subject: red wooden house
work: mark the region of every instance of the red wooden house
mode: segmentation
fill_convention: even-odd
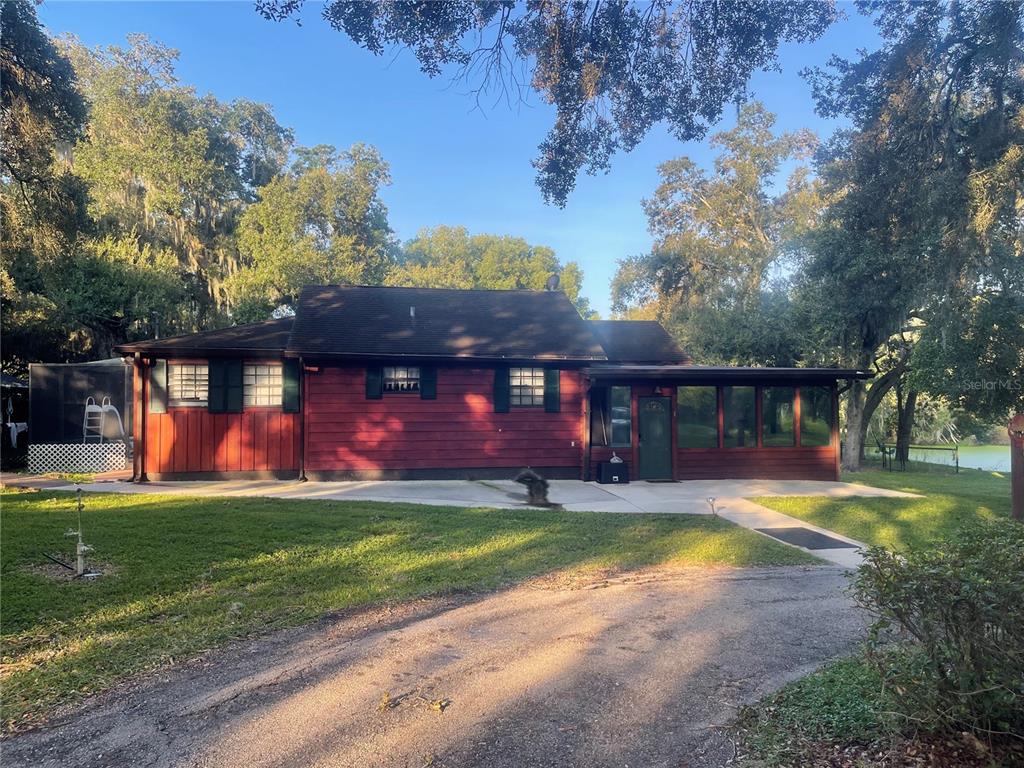
[[[127,344],[117,349],[135,363],[134,474],[139,480],[261,477],[325,479],[506,477],[527,465],[552,478],[593,478],[598,464],[616,455],[626,461],[633,479],[758,478],[836,479],[838,475],[838,381],[869,376],[859,371],[838,369],[710,367],[693,364],[658,323],[646,321],[585,321],[561,291],[496,291],[314,285],[303,290],[293,317],[189,335]]]

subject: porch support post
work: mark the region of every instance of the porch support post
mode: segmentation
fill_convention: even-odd
[[[583,464],[581,468],[581,479],[584,481],[590,481],[591,477],[591,445],[590,390],[591,382],[589,376],[585,374],[581,374],[581,387],[583,395],[583,405],[582,409],[583,419],[583,423],[581,432],[583,441],[582,452]]]
[[[1008,428],[1010,439],[1011,465],[1011,478],[1012,518],[1024,523],[1024,412],[1016,414],[1010,421]]]
[[[133,369],[134,379],[135,406],[133,416],[133,482],[148,482],[146,462],[147,441],[148,403],[148,382],[146,361],[138,351],[134,355]]]
[[[724,448],[724,435],[725,431],[724,412],[724,386],[716,386],[717,421],[718,435],[717,448],[720,450]]]
[[[832,405],[831,442],[834,453],[834,461],[835,481],[841,480],[841,445],[839,427],[839,394],[837,382],[833,382],[832,389]]]
[[[800,424],[802,409],[802,390],[800,386],[796,386],[794,390],[793,415],[794,439],[794,447],[801,447],[802,439],[800,428]]]
[[[305,369],[304,358],[299,356],[300,397],[299,420],[299,445],[298,462],[299,474],[298,479],[301,481],[306,481],[305,464],[305,454],[306,438],[305,419],[307,408],[308,394],[307,379]]]

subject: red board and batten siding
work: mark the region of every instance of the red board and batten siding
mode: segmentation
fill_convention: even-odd
[[[162,476],[201,473],[297,473],[299,469],[300,443],[300,413],[284,413],[281,407],[249,407],[238,413],[210,413],[205,406],[168,407],[165,414],[149,412],[148,403],[145,410],[146,430],[144,462],[146,474],[158,479]],[[145,389],[136,387],[136,413],[143,413],[139,403],[148,401],[149,375],[153,368],[146,367]],[[141,423],[136,421],[136,444],[141,444]],[[181,362],[205,363],[198,359]],[[260,359],[252,359],[248,362],[268,362]]]
[[[373,401],[365,397],[365,367],[324,367],[305,376],[306,449],[305,464],[307,472],[376,474],[409,470],[467,471],[470,475],[492,469],[510,470],[526,466],[563,469],[566,476],[578,476],[582,454],[582,377],[578,371],[562,370],[560,376],[560,413],[546,412],[543,407],[511,407],[509,413],[495,413],[493,405],[494,371],[488,368],[439,368],[437,372],[437,398],[423,401],[417,393],[387,394]]]
[[[257,472],[298,470],[299,433],[299,414],[282,412],[273,408],[259,408],[247,409],[241,413],[211,413],[200,407],[170,408],[166,414],[148,413],[146,471],[160,475],[203,472]]]

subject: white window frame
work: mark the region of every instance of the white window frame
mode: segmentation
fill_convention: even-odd
[[[514,367],[509,369],[509,402],[512,407],[535,407],[544,405],[544,368],[530,367]]]
[[[208,403],[208,365],[204,363],[182,363],[168,361],[167,366],[167,394],[169,407],[206,407]]]
[[[281,407],[283,403],[283,365],[279,363],[243,363],[243,407]]]
[[[381,386],[383,394],[419,394],[421,385],[421,369],[416,366],[383,366]]]

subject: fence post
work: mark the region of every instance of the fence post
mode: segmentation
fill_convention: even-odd
[[[1024,412],[1015,415],[1009,423],[1008,430],[1010,438],[1011,468],[1012,515],[1015,520],[1024,522]]]

